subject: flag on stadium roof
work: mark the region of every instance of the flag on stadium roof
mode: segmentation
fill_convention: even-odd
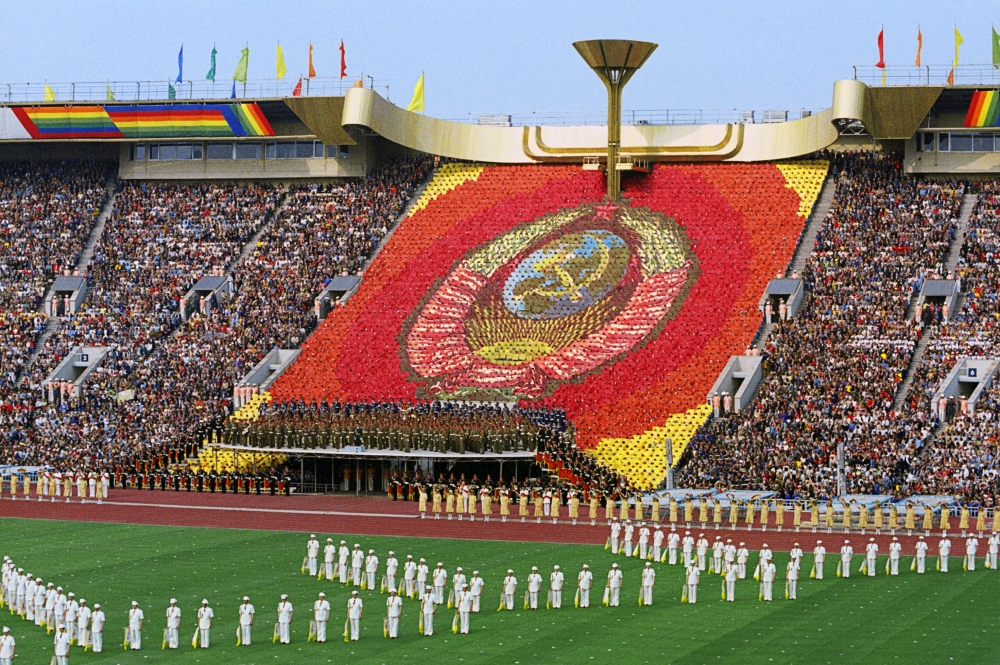
[[[183,78],[183,45],[182,45],[179,52],[178,57],[178,74],[176,80],[177,84],[181,82]]]
[[[241,52],[241,56],[233,75],[233,80],[246,83],[249,55],[249,48],[245,47]]]
[[[283,79],[287,70],[280,42],[278,42],[276,54],[276,79]]]
[[[991,26],[992,34],[992,63],[995,68],[1000,68],[1000,34],[998,34],[994,27]]]
[[[408,111],[415,112],[424,112],[424,74],[423,72],[414,87],[413,96],[407,108]]]
[[[297,97],[301,96],[302,90],[302,78],[300,77],[297,83],[293,89],[292,94],[293,97]]]
[[[45,83],[44,90],[44,97],[46,102],[55,101],[56,97],[54,90],[50,87],[48,83]]]
[[[307,77],[312,78],[317,76],[313,63],[313,46],[310,42],[309,46],[308,65],[308,70]]]
[[[345,77],[347,73],[346,66],[346,53],[344,44],[343,39],[339,48],[341,55],[341,66],[340,77],[341,79]]]
[[[216,59],[217,51],[214,45],[211,54],[211,66],[209,71],[206,75],[206,80],[210,80],[214,82],[216,77]]]

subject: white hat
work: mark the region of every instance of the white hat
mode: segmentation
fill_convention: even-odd
[[[332,538],[328,538],[327,541],[331,543],[333,542],[333,539]]]
[[[425,562],[427,561],[423,558],[420,558],[420,562]]]
[[[287,594],[282,594],[281,597],[282,600],[287,599]]]
[[[463,569],[460,565],[459,567],[458,565],[457,570],[459,572],[463,571]]]
[[[612,568],[618,568],[618,564],[617,563],[613,563]]]
[[[249,601],[249,597],[248,596],[244,596],[243,599],[245,601]]]
[[[396,594],[397,592],[395,588],[392,588],[389,590],[390,594]],[[463,587],[466,587],[468,585],[463,585]]]
[[[9,629],[6,625],[5,627],[4,625],[3,630],[4,633],[8,633],[9,631]]]
[[[479,572],[478,570],[474,570],[473,573],[474,577],[475,576],[479,574]]]
[[[532,569],[533,571],[537,571],[538,570],[537,566],[533,566]]]
[[[561,567],[559,565],[555,565],[554,568],[556,570],[557,570]]]
[[[463,589],[468,588],[468,584],[463,583],[462,586]],[[392,590],[393,593],[395,593],[395,590]]]
[[[70,597],[75,597],[75,594],[73,592],[69,592],[68,595]]]
[[[95,603],[94,608],[96,609],[98,609],[102,606],[98,603]]]
[[[438,562],[437,565],[439,567],[443,566],[443,563],[442,562]]]
[[[394,552],[390,550],[388,554],[391,556],[394,555]]]
[[[131,605],[132,604],[134,606],[138,606],[138,605],[137,601],[132,601]]]
[[[324,592],[320,592],[319,595],[319,597],[325,597],[325,593]]]
[[[369,554],[374,554],[374,549],[369,549]]]
[[[310,538],[315,539],[316,537],[316,535],[315,534],[311,534]]]
[[[358,591],[357,590],[353,590],[351,594],[355,596],[358,595]]]
[[[651,567],[652,564],[651,563],[647,561],[645,565],[647,567]]]
[[[203,599],[202,602],[202,604],[206,604],[206,605],[208,604],[208,600],[207,599]]]
[[[412,555],[407,555],[408,560],[409,559],[412,559]]]
[[[346,545],[346,541],[345,540],[341,540],[341,544]]]
[[[61,591],[64,589],[60,586],[59,586],[57,587],[56,588],[57,591]]]
[[[508,569],[507,573],[509,574],[513,574],[513,570],[512,569]]]

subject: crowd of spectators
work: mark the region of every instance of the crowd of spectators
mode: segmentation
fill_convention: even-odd
[[[3,451],[4,460],[70,466],[130,467],[136,458],[166,458],[166,452],[180,448],[204,422],[218,422],[233,410],[233,385],[274,347],[297,348],[316,324],[314,298],[330,277],[359,272],[403,209],[415,186],[426,176],[431,164],[423,160],[386,164],[361,181],[299,187],[289,192],[264,186],[219,185],[125,184],[117,195],[114,215],[106,226],[89,271],[90,292],[80,313],[60,319],[59,327],[39,353],[27,383],[38,406],[26,426],[26,436]],[[51,404],[43,381],[65,355],[80,343],[109,347],[109,353],[87,380],[79,398],[57,393]],[[185,301],[184,296],[202,275],[229,276],[233,297],[213,300],[211,310]],[[256,244],[247,245],[259,230]]]
[[[844,445],[847,491],[862,493],[893,492],[907,471],[907,454],[930,436],[933,422],[900,418],[891,406],[924,325],[906,315],[920,280],[939,269],[955,232],[964,186],[960,183],[921,180],[904,175],[897,156],[878,152],[847,152],[833,155],[832,173],[837,185],[833,204],[816,240],[813,253],[802,275],[808,296],[798,317],[777,324],[764,350],[764,375],[755,400],[746,411],[711,421],[697,433],[686,452],[679,480],[684,486],[774,490],[785,496],[828,497],[836,492],[837,445]]]

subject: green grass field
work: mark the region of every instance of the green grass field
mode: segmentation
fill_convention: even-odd
[[[580,663],[613,661],[619,665],[635,663],[979,663],[1000,661],[1000,647],[993,637],[1000,621],[1000,573],[984,569],[963,573],[959,559],[952,559],[952,573],[910,574],[908,557],[899,577],[837,579],[828,563],[826,581],[800,581],[799,601],[784,601],[781,583],[776,585],[774,603],[757,602],[757,585],[751,578],[737,585],[737,603],[720,602],[721,578],[703,575],[697,605],[680,604],[681,568],[660,564],[653,607],[637,606],[640,560],[613,557],[601,547],[382,537],[345,537],[349,544],[375,549],[383,561],[391,548],[402,562],[407,554],[444,563],[450,574],[458,564],[469,574],[477,568],[487,581],[482,613],[473,617],[471,635],[453,635],[450,629],[453,612],[439,608],[433,638],[417,635],[417,602],[405,600],[399,640],[382,638],[385,595],[362,590],[365,607],[362,640],[346,644],[341,636],[349,589],[299,573],[307,535],[268,531],[225,530],[0,519],[0,550],[30,572],[102,605],[108,617],[104,654],[94,654],[72,647],[71,664],[197,663],[255,665],[266,663]],[[498,612],[499,584],[507,568],[514,568],[521,583],[536,564],[546,579],[554,563],[563,567],[569,587],[584,562],[595,572],[595,589],[590,610],[573,609],[573,592],[564,592],[563,610],[522,611]],[[49,664],[53,646],[45,631],[2,610],[0,620],[13,629],[20,665]],[[334,607],[327,644],[306,643],[312,603],[322,589]],[[142,651],[122,651],[122,631],[132,599],[137,600],[147,616]],[[235,648],[236,611],[243,595],[249,595],[257,610],[253,646]],[[173,595],[183,611],[180,650],[160,650],[165,608]],[[196,610],[204,596],[216,613],[210,650],[191,649]],[[278,599],[285,592],[296,608],[291,645],[271,644]],[[603,579],[614,560],[625,568],[625,581],[620,608],[604,608],[600,603]],[[777,554],[776,563],[782,572],[788,555]]]

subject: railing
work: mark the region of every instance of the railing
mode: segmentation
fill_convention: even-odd
[[[884,69],[885,85],[901,86],[948,85],[948,77],[953,68],[949,65],[925,65],[920,67],[900,65],[889,65]],[[1000,70],[990,65],[961,65],[954,69],[953,85],[1000,86]],[[872,86],[883,85],[883,69],[872,66],[853,66],[853,79]]]
[[[190,100],[230,99],[233,93],[233,81],[184,80],[179,83],[171,80],[149,80],[145,81],[124,81],[49,83],[44,82],[0,84],[0,100],[9,103],[46,102],[46,84],[53,91],[56,102],[99,102],[108,101],[109,88],[115,101],[164,101],[171,98],[170,89],[174,90],[175,99]],[[312,79],[302,79],[301,96],[341,96],[359,80],[363,81],[364,85],[388,96],[389,86],[387,80],[363,76],[362,78],[352,77],[316,77]],[[290,97],[299,79],[294,77],[280,80],[274,79],[249,80],[245,83],[235,82],[236,99],[257,98]]]
[[[679,109],[675,110],[625,110],[622,115],[622,123],[628,125],[693,125],[710,124],[780,122],[811,116],[811,111],[804,109],[799,111],[731,109],[712,110],[696,109]],[[469,124],[513,126],[584,126],[589,125],[604,126],[607,122],[607,111],[559,111],[510,114],[488,113],[469,113],[464,115],[434,116],[438,119]],[[509,123],[498,122],[498,118],[509,119]]]

